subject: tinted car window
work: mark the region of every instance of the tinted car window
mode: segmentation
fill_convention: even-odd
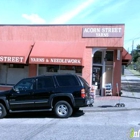
[[[90,87],[86,80],[83,78],[79,76],[80,79],[84,85],[85,86]]]
[[[27,89],[28,90],[33,89],[33,85],[35,81],[34,79],[26,79],[22,80],[16,85],[15,86],[16,89],[20,90]]]
[[[54,85],[52,77],[42,77],[44,78],[39,78],[38,81],[37,85],[38,89],[42,89],[52,87],[54,87]]]
[[[65,75],[67,76],[62,75],[64,76],[56,76],[56,78],[58,82],[59,86],[75,86],[79,85],[79,84],[75,77],[70,75]]]

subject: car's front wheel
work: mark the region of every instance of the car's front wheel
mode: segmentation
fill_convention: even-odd
[[[55,113],[57,117],[63,118],[67,118],[72,115],[72,113],[73,111],[71,106],[68,102],[64,101],[59,101],[55,104],[54,109],[54,113]]]
[[[0,118],[2,118],[6,116],[7,114],[6,110],[3,104],[0,103]]]

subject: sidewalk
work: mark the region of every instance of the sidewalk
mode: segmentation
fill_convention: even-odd
[[[136,83],[140,84],[140,77],[138,80],[129,70],[125,70],[125,75],[121,77],[121,81],[122,85],[121,84],[122,89],[123,90],[121,90],[123,94],[119,97],[115,96],[96,96],[93,107],[84,107],[80,109],[84,111],[85,112],[92,112],[112,111],[121,111],[136,110],[140,110],[140,86]],[[116,107],[114,106],[118,103],[124,103],[125,105],[125,107]],[[136,78],[137,80],[134,79]]]
[[[96,112],[109,111],[107,112],[112,111],[120,111],[135,110],[140,110],[140,97],[139,99],[135,98],[125,97],[108,96],[104,97],[96,97],[93,107],[84,107],[80,109],[83,110],[85,112]],[[124,103],[125,105],[125,107],[116,107],[114,106],[118,103]]]

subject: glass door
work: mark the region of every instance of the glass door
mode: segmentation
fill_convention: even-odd
[[[93,66],[92,80],[92,85],[95,85],[99,88],[97,89],[101,89],[102,73],[102,66]]]

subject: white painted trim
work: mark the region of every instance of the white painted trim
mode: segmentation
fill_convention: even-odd
[[[105,63],[104,59],[106,55],[106,52],[107,48],[93,48],[92,51],[92,67],[93,69],[93,65],[96,66],[102,66],[102,77],[101,86],[102,88],[101,92],[101,96],[103,96],[103,87],[105,87]],[[97,64],[93,63],[93,58],[96,51],[101,51],[102,53],[102,64],[98,64],[96,63]],[[90,79],[92,85],[92,75],[91,77],[91,81]],[[92,69],[91,71],[92,74]]]
[[[120,50],[117,50],[117,60],[120,60],[120,54],[121,56]]]
[[[92,63],[91,63],[90,76],[90,84],[92,87],[92,75],[93,63],[93,56],[91,54]]]
[[[95,52],[98,51],[102,51],[108,49],[106,48],[93,48],[92,51],[92,57],[94,57]]]
[[[102,89],[101,96],[103,96],[103,89],[105,86],[105,67],[106,63],[107,62],[103,61],[102,74]],[[104,50],[103,53],[103,58],[105,58],[106,54],[106,50]]]
[[[39,64],[37,64],[37,77],[39,74]]]

